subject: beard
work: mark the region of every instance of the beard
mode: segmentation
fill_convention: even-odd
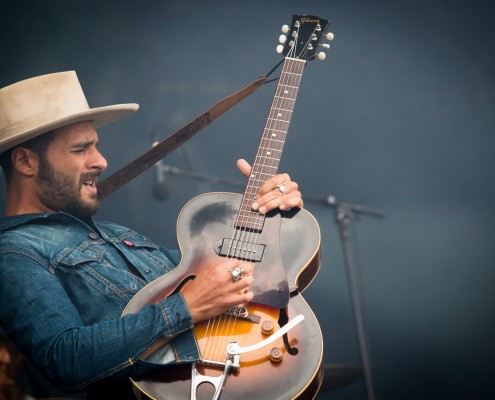
[[[78,181],[74,175],[55,170],[51,164],[44,157],[40,157],[39,168],[39,173],[37,178],[39,191],[39,197],[41,201],[47,208],[56,212],[62,211],[77,217],[82,218],[91,217],[98,211],[99,205],[99,195],[92,195],[90,201],[82,199],[81,190],[83,183],[98,177],[100,173],[85,173],[81,174]]]

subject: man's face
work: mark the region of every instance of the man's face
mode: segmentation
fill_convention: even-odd
[[[87,217],[95,214],[99,206],[99,200],[96,185],[97,179],[100,174],[107,166],[107,162],[97,149],[98,136],[91,122],[86,121],[77,123],[55,130],[53,139],[50,143],[45,154],[40,154],[39,161],[39,170],[37,178],[39,199],[49,211],[63,211],[79,217]]]

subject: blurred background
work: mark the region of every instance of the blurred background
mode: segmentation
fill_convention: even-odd
[[[350,235],[356,280],[367,341],[374,397],[378,399],[494,399],[494,361],[495,247],[492,243],[495,218],[495,164],[494,160],[495,106],[495,3],[490,1],[426,0],[403,2],[385,0],[307,1],[164,0],[0,1],[0,87],[41,74],[76,69],[91,107],[136,101],[141,107],[136,114],[100,130],[101,150],[109,162],[108,175],[149,149],[154,138],[161,140],[228,95],[268,72],[282,57],[275,52],[282,24],[290,24],[293,14],[311,14],[331,20],[330,30],[336,35],[324,62],[312,61],[305,70],[280,169],[289,172],[307,198],[305,206],[320,223],[322,264],[319,274],[303,295],[319,319],[324,339],[324,363],[328,366],[325,386],[316,399],[367,399],[365,379],[354,375],[361,365],[361,354],[335,208],[323,201],[333,195],[337,204],[350,203],[383,210],[385,218],[351,214]],[[259,89],[162,162],[187,172],[243,182],[234,164],[238,158],[253,159],[275,88],[274,82]],[[192,196],[211,191],[243,191],[241,186],[165,174],[166,196],[152,195],[157,172],[152,168],[106,199],[97,218],[122,223],[171,248],[176,248],[175,224],[181,208]],[[3,178],[0,187],[0,205],[3,209],[5,189]]]

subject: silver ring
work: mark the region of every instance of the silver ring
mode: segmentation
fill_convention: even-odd
[[[281,185],[277,185],[278,190],[279,189],[282,194],[283,195],[287,194],[288,191],[287,188],[286,188],[284,183],[279,184]]]
[[[245,270],[243,268],[239,268],[237,267],[231,271],[231,276],[233,281],[236,282],[240,280],[244,275]]]

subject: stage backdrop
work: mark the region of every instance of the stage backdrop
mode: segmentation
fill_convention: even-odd
[[[267,73],[282,58],[275,52],[282,25],[290,23],[292,14],[313,14],[330,19],[335,38],[324,62],[312,61],[305,70],[280,170],[289,172],[307,198],[305,206],[318,219],[321,229],[322,268],[304,295],[319,319],[325,340],[324,363],[331,365],[360,366],[361,358],[335,209],[320,200],[332,196],[340,202],[362,205],[384,210],[385,219],[355,214],[350,229],[357,288],[361,302],[376,399],[493,399],[495,320],[493,316],[495,274],[493,236],[494,222],[495,42],[494,7],[491,1],[292,1],[159,1],[155,0],[41,1],[0,1],[0,86],[50,72],[76,69],[92,107],[130,101],[142,105],[137,114],[100,130],[101,150],[110,162],[106,176],[148,149],[154,137],[162,139],[225,96]],[[237,158],[253,159],[276,83],[259,90],[163,161],[167,165],[212,177],[243,181],[234,166]],[[162,200],[152,197],[154,170],[150,170],[105,200],[98,217],[123,223],[168,246],[176,247],[175,222],[182,207],[192,196],[211,191],[242,191],[242,187],[166,174],[168,196]],[[318,394],[318,399],[366,399],[364,380],[360,379],[349,385]],[[3,208],[5,189],[3,182],[0,191]]]

